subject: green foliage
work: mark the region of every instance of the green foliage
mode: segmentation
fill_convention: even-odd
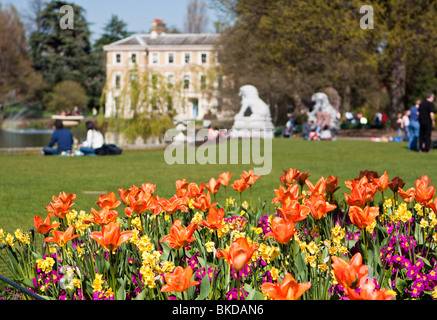
[[[49,99],[47,105],[47,109],[51,111],[68,111],[72,112],[74,107],[76,106],[80,108],[86,104],[88,100],[85,89],[78,83],[74,81],[67,80],[58,83],[55,86],[52,93],[49,94]]]

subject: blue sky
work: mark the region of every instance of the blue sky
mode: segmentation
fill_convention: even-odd
[[[184,23],[188,4],[190,0],[70,0],[66,0],[80,6],[86,10],[86,18],[89,23],[93,41],[99,37],[113,13],[128,24],[128,31],[139,32],[149,32],[152,21],[156,18],[162,19],[168,27],[176,27],[183,32]],[[15,6],[20,13],[29,12],[30,0],[0,0],[1,5],[10,4]],[[208,12],[209,24],[208,31],[214,33],[213,22],[218,20],[216,12],[212,9],[208,7]],[[204,1],[209,6],[209,0]]]

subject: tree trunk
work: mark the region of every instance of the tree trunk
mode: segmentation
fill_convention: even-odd
[[[351,89],[349,85],[346,85],[346,86],[344,90],[344,95],[342,100],[343,102],[340,107],[341,113],[349,112],[351,108]]]
[[[400,46],[395,49],[394,56],[392,62],[392,67],[390,77],[389,95],[390,99],[388,109],[388,119],[390,119],[391,124],[392,128],[396,128],[397,113],[405,111],[405,98],[406,76],[406,60],[403,47]]]

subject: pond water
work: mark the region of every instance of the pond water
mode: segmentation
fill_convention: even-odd
[[[47,146],[51,138],[52,130],[47,130],[28,129],[24,130],[0,130],[0,148],[13,148],[36,147],[40,147]],[[81,142],[86,139],[86,133],[81,130],[72,130],[73,135]]]

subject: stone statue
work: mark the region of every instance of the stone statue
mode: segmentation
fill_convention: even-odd
[[[338,112],[330,103],[326,94],[321,92],[313,94],[311,99],[315,104],[313,108],[308,117],[308,121],[313,121],[318,126],[322,128],[326,125],[331,129],[335,130],[339,130],[339,121]]]
[[[232,129],[232,137],[250,137],[273,138],[273,132],[274,126],[272,122],[269,107],[259,96],[257,88],[251,85],[243,85],[239,91],[239,95],[241,98],[241,107],[239,112],[235,116],[235,120]],[[250,111],[250,115],[245,115]]]

